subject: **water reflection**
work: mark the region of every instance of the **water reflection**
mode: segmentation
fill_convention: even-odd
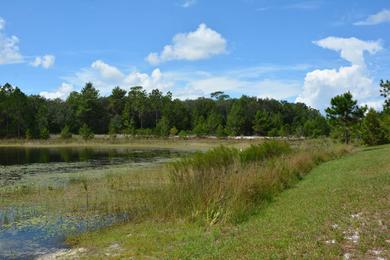
[[[151,163],[165,159],[179,156],[182,153],[167,149],[131,149],[127,148],[113,149],[77,148],[36,148],[14,147],[0,147],[0,186],[12,184],[21,180],[23,176],[27,176],[49,173],[67,173],[80,171],[90,169],[109,167],[115,165],[138,163]]]

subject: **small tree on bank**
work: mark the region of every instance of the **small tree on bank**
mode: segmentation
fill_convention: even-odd
[[[70,129],[68,125],[65,125],[65,126],[61,131],[60,135],[62,139],[68,139],[72,137],[72,135],[70,131]]]
[[[85,124],[82,124],[84,125],[80,128],[79,133],[82,138],[86,141],[86,140],[93,139],[94,135],[91,129]]]
[[[387,141],[387,136],[386,129],[382,127],[379,113],[374,110],[375,109],[370,109],[367,114],[363,121],[362,128],[362,138],[366,145],[376,145],[385,144],[388,140]]]
[[[389,112],[390,114],[390,81],[386,80],[386,81],[381,80],[380,83],[380,89],[381,97],[382,95],[385,99],[385,102],[383,108],[385,112]]]
[[[347,145],[350,141],[352,128],[362,119],[367,108],[365,107],[359,107],[356,100],[354,100],[352,94],[348,92],[341,95],[336,96],[331,99],[331,107],[329,107],[325,110],[328,118],[331,124],[335,127],[341,128],[342,132],[342,139]]]

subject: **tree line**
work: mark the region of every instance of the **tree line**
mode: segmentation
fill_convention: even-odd
[[[73,134],[80,134],[86,139],[91,137],[95,134],[109,134],[113,136],[120,134],[143,136],[194,135],[200,136],[213,135],[220,137],[227,136],[253,135],[266,136],[299,136],[312,137],[336,135],[347,141],[357,136],[355,127],[361,131],[366,112],[364,108],[359,108],[350,97],[343,96],[327,110],[327,117],[323,116],[319,111],[309,107],[302,103],[293,103],[271,99],[265,99],[243,95],[239,98],[232,98],[220,91],[212,93],[209,98],[203,97],[195,99],[181,100],[173,97],[171,92],[163,93],[157,89],[147,92],[142,86],[134,86],[128,91],[116,86],[109,96],[101,96],[92,83],[87,83],[80,92],[73,91],[66,100],[56,99],[47,99],[38,95],[27,95],[18,88],[7,83],[0,87],[0,138],[39,138],[46,139],[52,134],[61,134],[65,139]],[[384,107],[389,107],[389,88],[390,82],[381,82],[381,93],[386,99]],[[371,110],[367,115],[371,115],[375,112],[381,125],[389,109],[384,108],[384,112],[380,113]],[[344,118],[338,116],[338,105],[348,110],[348,116]],[[360,111],[349,111],[356,109]]]

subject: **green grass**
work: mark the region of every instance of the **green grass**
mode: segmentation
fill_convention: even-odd
[[[120,225],[94,232],[84,234],[69,240],[77,247],[82,247],[88,250],[80,255],[89,258],[103,259],[108,256],[118,258],[135,257],[142,258],[153,257],[170,259],[175,258],[186,258],[265,259],[296,258],[316,259],[321,258],[340,258],[347,253],[358,259],[374,258],[380,256],[386,259],[390,257],[390,203],[390,145],[365,149],[340,159],[321,164],[291,188],[281,193],[270,202],[261,204],[257,214],[251,216],[246,222],[236,225],[229,224],[206,226],[179,220],[169,222],[154,220]],[[355,232],[358,236],[356,243],[350,240]]]

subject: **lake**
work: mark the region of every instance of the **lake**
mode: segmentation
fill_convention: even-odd
[[[22,186],[34,183],[49,186],[57,184],[66,185],[67,176],[85,172],[98,174],[100,169],[120,167],[132,168],[146,166],[167,161],[181,156],[183,152],[167,149],[148,149],[114,148],[71,147],[45,148],[14,147],[0,147],[0,188],[5,188],[17,185]],[[0,259],[30,259],[66,247],[64,240],[67,235],[78,233],[106,226],[126,220],[126,215],[119,215],[94,216],[87,219],[74,216],[51,216],[32,205],[18,206],[2,206],[0,198]]]
[[[98,168],[98,169],[127,164],[130,166],[135,165],[152,163],[165,160],[179,156],[183,152],[167,149],[142,149],[120,148],[106,148],[74,147],[42,148],[18,147],[0,147],[0,186],[14,184],[20,181],[24,178],[47,173],[53,174],[56,173],[66,173]]]

